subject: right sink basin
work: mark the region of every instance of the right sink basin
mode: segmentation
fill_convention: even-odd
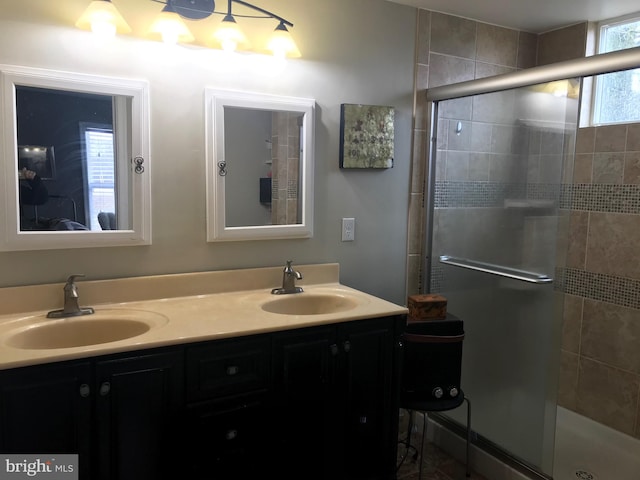
[[[350,310],[356,307],[358,303],[355,299],[339,295],[331,294],[308,294],[303,292],[298,294],[288,294],[267,302],[260,307],[266,312],[287,315],[317,315],[338,313]]]

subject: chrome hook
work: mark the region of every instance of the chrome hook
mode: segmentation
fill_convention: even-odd
[[[144,163],[144,158],[140,156],[135,156],[137,157],[134,157],[133,161],[135,165],[134,169],[135,173],[140,174],[144,172],[144,168],[142,164]]]

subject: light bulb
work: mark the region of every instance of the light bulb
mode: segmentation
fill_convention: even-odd
[[[91,22],[91,31],[96,34],[102,37],[114,37],[116,33],[117,29],[116,25],[107,19],[93,19]]]
[[[130,33],[131,29],[117,9],[110,0],[93,0],[86,9],[76,23],[77,27],[82,29],[89,30],[101,36],[113,36],[117,33]]]
[[[283,59],[286,57],[300,57],[301,54],[290,33],[284,24],[281,22],[272,34],[268,43],[267,47],[276,58]]]
[[[227,15],[223,20],[213,35],[214,38],[219,44],[224,51],[231,52],[240,48],[241,49],[247,48],[249,43],[246,37],[242,31],[238,26],[232,16]]]
[[[178,14],[174,11],[170,10],[169,3],[165,8],[157,17],[151,26],[149,31],[152,36],[160,36],[163,42],[169,44],[175,44],[179,42],[191,42],[196,40]]]

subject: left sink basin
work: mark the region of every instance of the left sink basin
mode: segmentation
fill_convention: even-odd
[[[164,316],[153,312],[128,310],[122,311],[116,309],[99,311],[92,315],[65,318],[56,320],[46,319],[31,322],[28,326],[16,329],[7,335],[4,343],[8,346],[21,349],[55,349],[80,347],[108,343],[136,337],[167,323],[168,319]]]

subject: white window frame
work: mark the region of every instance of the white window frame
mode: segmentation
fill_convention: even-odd
[[[589,123],[593,126],[623,124],[640,122],[640,111],[637,119],[626,120],[618,122],[599,122],[595,120],[599,117],[600,104],[599,99],[602,87],[599,74],[592,77],[591,105],[589,119]],[[597,23],[596,30],[596,53],[599,54],[603,53],[602,36],[603,29],[626,23],[632,23],[640,21],[640,12],[632,14],[605,20]]]

